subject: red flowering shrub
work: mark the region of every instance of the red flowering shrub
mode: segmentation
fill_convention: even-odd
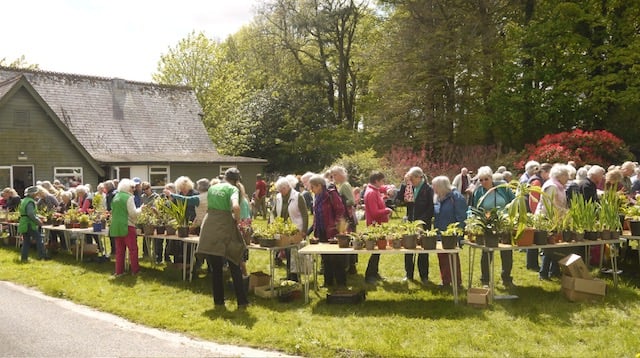
[[[534,145],[526,145],[521,160],[514,165],[519,168],[523,168],[525,163],[530,160],[552,163],[561,162],[565,163],[571,160],[575,161],[577,165],[581,166],[585,164],[598,164],[606,167],[612,164],[619,164],[627,160],[630,160],[633,156],[623,141],[611,133],[605,130],[587,131],[577,129],[570,132],[564,132],[546,135],[542,138]]]

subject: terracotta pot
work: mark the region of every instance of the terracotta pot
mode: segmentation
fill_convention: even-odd
[[[383,250],[385,250],[387,246],[387,240],[385,239],[378,239],[376,242],[378,249]]]
[[[526,228],[523,232],[520,238],[517,242],[518,247],[519,246],[529,246],[533,245],[534,235],[534,230],[530,228]]]

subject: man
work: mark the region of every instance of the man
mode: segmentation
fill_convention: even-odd
[[[469,175],[467,167],[463,167],[460,172],[460,173],[455,176],[451,184],[457,189],[457,191],[461,194],[468,200],[470,193],[468,190],[471,182],[471,179]]]
[[[599,202],[598,193],[597,188],[604,179],[605,171],[603,167],[597,165],[593,165],[587,172],[587,179],[579,184],[579,192],[582,194],[585,201]]]
[[[143,204],[142,197],[142,188],[141,186],[142,182],[140,178],[139,177],[135,177],[131,180],[135,183],[134,194],[133,192],[134,198],[134,203],[137,209],[138,208]]]
[[[632,185],[632,181],[631,177],[635,175],[636,166],[632,161],[627,161],[622,164],[620,169],[623,175],[623,179],[622,183],[625,194],[629,196],[633,193],[631,191]]]
[[[254,194],[255,204],[255,213],[254,217],[257,217],[260,212],[266,221],[267,215],[266,202],[267,186],[266,182],[262,179],[262,174],[257,174],[256,177],[257,179],[255,187],[257,188]]]

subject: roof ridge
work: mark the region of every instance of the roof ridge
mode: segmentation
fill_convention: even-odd
[[[0,70],[23,73],[28,73],[48,76],[61,76],[73,79],[83,79],[90,80],[107,81],[112,82],[114,79],[122,79],[117,77],[108,77],[88,75],[70,73],[51,71],[36,69],[31,69],[2,66],[0,64]],[[149,82],[135,81],[124,79],[123,80],[127,83],[135,85],[143,85],[147,86],[149,85],[163,88],[191,90],[193,89],[191,87],[184,85],[172,85]]]
[[[0,82],[0,87],[2,87],[13,82],[16,82],[21,78],[22,74],[19,74],[14,77],[10,78],[5,79],[7,80],[1,81]]]

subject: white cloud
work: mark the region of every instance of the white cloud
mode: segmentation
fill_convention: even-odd
[[[156,69],[160,56],[193,31],[201,31],[210,37],[222,40],[252,20],[254,7],[258,4],[257,0],[37,0],[5,1],[2,5],[3,19],[0,23],[0,32],[3,38],[0,42],[0,57],[10,61],[24,55],[29,63],[38,64],[42,70],[109,77],[116,77],[139,81],[150,81],[151,75]]]

